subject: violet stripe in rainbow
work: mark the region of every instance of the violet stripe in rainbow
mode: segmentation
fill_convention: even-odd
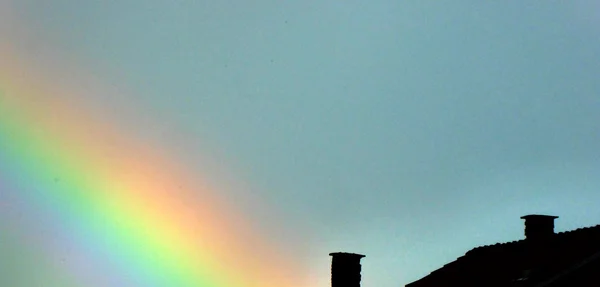
[[[73,286],[182,287],[274,287],[297,286],[291,275],[293,264],[274,254],[269,242],[255,234],[227,204],[219,201],[216,192],[172,164],[159,151],[147,150],[143,144],[120,133],[115,127],[90,120],[80,106],[62,102],[54,95],[68,91],[49,85],[26,70],[27,66],[4,53],[0,68],[0,194],[17,199],[23,204],[12,207],[25,214],[30,222],[39,224],[64,239],[53,243],[45,242],[45,238],[30,238],[41,245],[47,257],[65,257],[60,268],[77,283]],[[84,266],[96,269],[96,273],[85,270]]]

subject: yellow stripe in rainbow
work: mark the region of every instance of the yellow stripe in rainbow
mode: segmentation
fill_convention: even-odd
[[[29,74],[28,65],[16,61],[17,57],[4,51],[0,64],[0,171],[10,172],[11,187],[34,208],[41,208],[82,247],[120,272],[109,276],[121,276],[123,280],[134,286],[209,287],[275,286],[280,287],[296,285],[291,263],[272,253],[271,243],[255,234],[232,210],[231,206],[219,201],[214,191],[168,161],[158,150],[145,150],[143,145],[125,137],[113,127],[92,122],[79,106],[62,102],[53,94],[69,92],[44,82],[39,75]]]

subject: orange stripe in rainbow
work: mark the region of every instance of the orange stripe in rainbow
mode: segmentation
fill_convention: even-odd
[[[271,250],[271,243],[251,231],[239,216],[235,216],[231,206],[219,201],[214,191],[171,163],[156,150],[145,150],[144,146],[123,136],[113,127],[92,121],[79,106],[62,102],[52,95],[69,92],[44,82],[41,77],[30,74],[29,66],[17,61],[16,54],[0,51],[0,157],[4,167],[10,169],[14,186],[20,185],[19,194],[34,206],[46,209],[56,223],[64,225],[78,244],[105,259],[135,286],[217,287],[266,286],[297,286],[291,262],[283,260]]]

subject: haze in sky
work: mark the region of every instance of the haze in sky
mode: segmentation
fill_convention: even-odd
[[[267,234],[290,249],[315,286],[329,287],[329,253],[338,251],[363,253],[363,286],[404,286],[455,259],[474,247],[524,238],[521,216],[534,213],[556,215],[557,232],[600,224],[600,80],[600,5],[595,1],[398,1],[382,0],[360,1],[267,1],[53,0],[4,1],[1,7],[0,34],[38,64],[59,72],[69,62],[120,93],[83,93],[75,100],[84,102],[108,122],[117,124],[148,143],[166,148],[181,163],[224,188],[222,196],[234,204]],[[77,84],[77,75],[62,80]]]

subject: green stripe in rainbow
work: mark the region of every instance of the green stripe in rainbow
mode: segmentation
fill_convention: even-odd
[[[270,243],[252,232],[225,203],[219,202],[215,192],[169,162],[158,151],[147,150],[140,144],[120,135],[113,126],[94,124],[78,106],[70,106],[52,95],[65,91],[22,76],[22,66],[13,62],[0,70],[0,158],[2,162],[0,180],[10,181],[2,184],[25,201],[30,209],[43,212],[55,226],[98,266],[103,265],[103,270],[114,270],[105,275],[130,287],[173,287],[190,287],[295,286],[291,264],[272,254]],[[80,286],[104,286],[89,279]],[[77,270],[66,261],[65,272]]]

